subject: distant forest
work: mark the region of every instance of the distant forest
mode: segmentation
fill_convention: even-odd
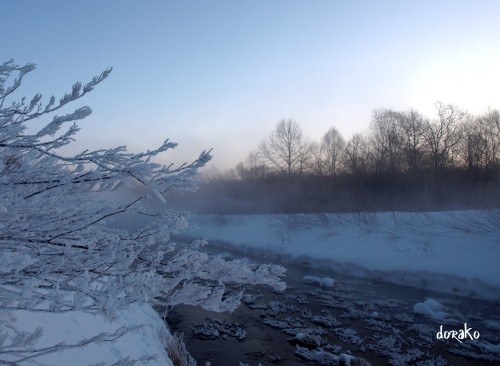
[[[491,109],[481,115],[472,115],[453,105],[437,102],[435,118],[426,118],[416,110],[398,111],[387,109],[374,109],[369,127],[365,132],[356,134],[346,141],[335,127],[330,128],[319,141],[310,141],[303,133],[299,122],[289,119],[279,121],[270,135],[249,154],[246,160],[226,173],[210,174],[198,192],[169,197],[174,206],[200,213],[232,214],[240,213],[350,212],[359,211],[423,211],[500,208],[500,111]]]

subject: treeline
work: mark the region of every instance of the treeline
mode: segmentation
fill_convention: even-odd
[[[401,111],[378,109],[374,111],[367,131],[356,134],[347,141],[334,126],[326,132],[320,141],[309,142],[296,120],[280,120],[272,132],[246,159],[229,172],[212,177],[193,198],[189,208],[196,212],[228,213],[273,212],[334,212],[396,210],[444,210],[500,207],[500,111],[491,109],[479,116],[474,116],[455,106],[437,102],[435,118],[427,118],[415,110]]]

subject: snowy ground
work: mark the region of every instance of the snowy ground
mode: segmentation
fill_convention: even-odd
[[[377,279],[422,288],[432,289],[454,294],[500,301],[500,267],[497,262],[500,257],[500,211],[474,211],[427,213],[381,213],[266,215],[197,215],[192,218],[190,235],[208,239],[209,243],[222,242],[236,250],[259,255],[265,254],[270,260],[302,264],[320,268],[326,268],[356,276]]]
[[[130,365],[167,366],[172,364],[167,355],[165,348],[171,336],[164,323],[157,313],[148,305],[136,305],[117,313],[115,319],[109,320],[98,314],[76,311],[57,313],[42,311],[13,310],[0,312],[0,364],[24,365],[76,366],[103,365]]]

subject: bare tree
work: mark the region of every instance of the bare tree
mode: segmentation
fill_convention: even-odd
[[[403,142],[403,135],[401,127],[401,121],[403,117],[402,113],[386,109],[378,109],[373,112],[372,119],[370,126],[373,157],[375,172],[388,171],[392,173],[396,172],[401,166]]]
[[[480,118],[473,118],[471,117],[464,121],[461,126],[461,135],[462,137],[456,148],[458,157],[467,170],[468,174],[476,176],[485,168],[487,163],[486,161],[488,153],[488,141],[487,141],[483,123]]]
[[[335,176],[342,162],[343,157],[345,153],[346,143],[344,139],[340,133],[335,127],[331,127],[324,135],[321,141],[321,154],[326,174],[330,176]]]
[[[418,112],[414,110],[410,110],[401,114],[400,124],[403,134],[403,157],[407,169],[416,170],[423,166],[425,157],[425,148],[424,150],[425,141],[424,136],[426,124],[427,123],[424,117]]]
[[[309,146],[309,151],[311,158],[311,171],[315,174],[319,176],[323,177],[327,175],[327,171],[322,153],[321,145],[318,141],[313,141]]]
[[[274,130],[271,134],[268,139],[259,144],[258,150],[264,160],[268,164],[276,169],[281,173],[289,176],[295,174],[300,174],[305,170],[308,157],[308,144],[300,126],[297,122],[291,119],[283,119],[278,122]]]
[[[365,136],[359,133],[357,133],[351,137],[351,138],[348,142],[345,150],[346,154],[346,165],[350,172],[356,176],[358,176],[367,172],[367,156],[368,144],[367,140]]]
[[[244,179],[259,179],[263,178],[269,174],[269,169],[264,163],[257,152],[251,151],[248,155],[244,162],[240,162],[236,167],[236,173],[239,178]]]
[[[500,161],[500,113],[495,110],[490,110],[481,116],[468,118],[464,120],[461,126],[461,131],[462,137],[457,147],[457,151],[460,161],[469,173],[477,177],[477,174],[482,173],[484,177],[491,177],[491,174],[499,167]]]
[[[487,144],[485,160],[486,167],[489,173],[493,173],[496,172],[498,178],[500,178],[500,111],[496,110],[488,110],[484,115],[480,117],[480,122],[486,143]]]
[[[442,168],[452,163],[453,154],[453,150],[460,141],[461,137],[460,127],[463,122],[468,116],[467,112],[461,110],[454,105],[437,102],[436,106],[438,118],[432,121],[427,121],[424,135],[430,155],[432,166],[436,169]]]

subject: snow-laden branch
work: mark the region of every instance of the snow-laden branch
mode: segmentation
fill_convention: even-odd
[[[78,82],[57,102],[54,96],[45,105],[39,93],[29,100],[7,102],[18,88],[24,76],[36,68],[33,64],[19,66],[10,61],[0,65],[0,263],[0,309],[23,309],[37,311],[64,312],[78,310],[103,313],[109,316],[133,303],[146,303],[169,306],[181,303],[196,304],[217,311],[231,311],[235,309],[246,285],[265,284],[277,290],[283,290],[283,268],[272,266],[254,266],[235,261],[225,261],[198,251],[199,243],[178,251],[169,236],[187,227],[187,213],[170,210],[166,207],[156,212],[148,212],[143,205],[147,198],[156,197],[166,203],[165,194],[172,190],[195,190],[199,182],[197,171],[211,160],[211,151],[203,151],[194,161],[177,166],[153,163],[153,157],[172,151],[177,144],[167,140],[155,149],[139,153],[129,153],[124,146],[92,151],[87,150],[75,155],[62,155],[60,148],[73,142],[79,129],[76,122],[91,114],[90,108],[83,107],[71,112],[51,117],[56,111],[79,99],[108,77],[109,68],[86,84]],[[149,216],[150,221],[134,231],[117,230],[105,225],[106,220],[116,216],[131,213]],[[127,200],[112,201],[104,194],[128,187],[141,187],[139,194]],[[28,133],[27,124],[46,117],[51,120],[35,134]]]

